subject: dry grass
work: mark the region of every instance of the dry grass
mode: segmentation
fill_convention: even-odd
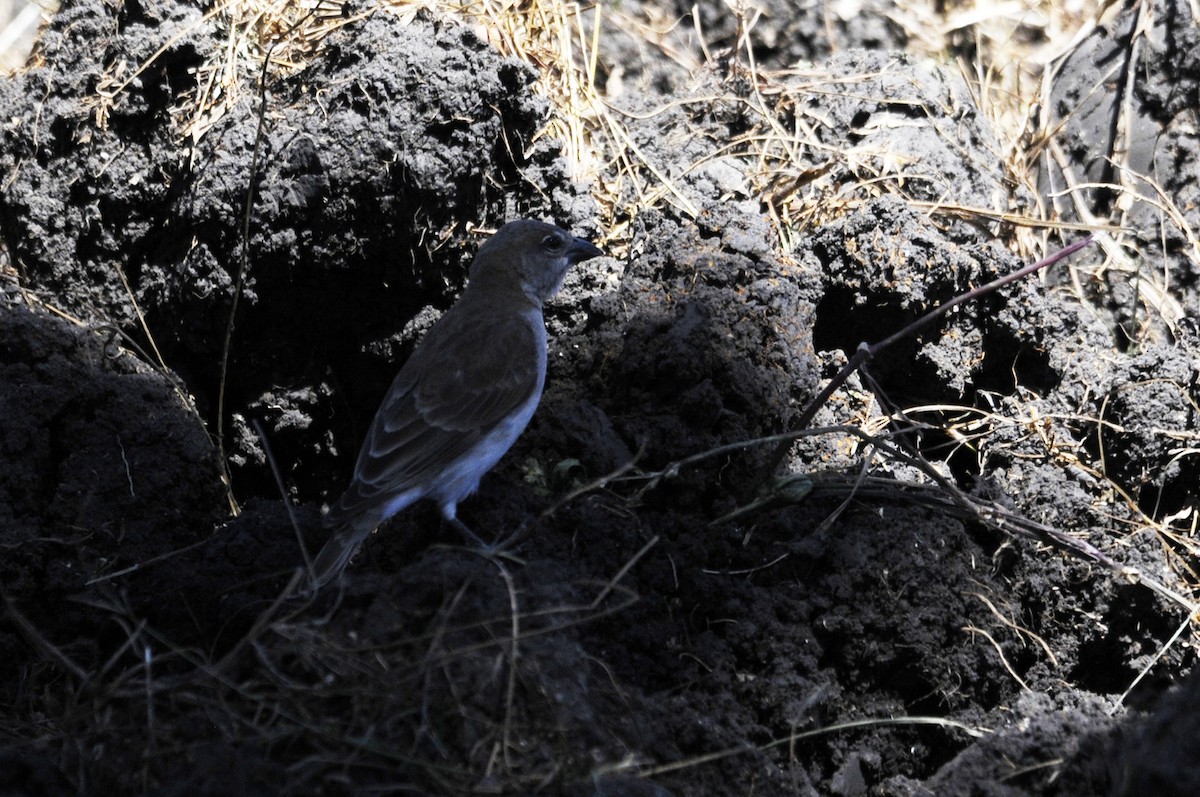
[[[446,550],[427,557],[400,594],[356,594],[349,609],[327,599],[315,606],[298,593],[299,576],[261,612],[231,650],[221,653],[183,646],[146,623],[119,592],[103,587],[80,599],[98,626],[117,628],[122,641],[99,667],[75,660],[71,649],[53,644],[1,591],[0,615],[45,662],[25,672],[28,702],[39,707],[36,714],[23,705],[0,715],[0,731],[18,739],[39,739],[52,748],[65,741],[59,754],[64,769],[87,773],[98,792],[123,793],[136,783],[144,790],[161,786],[175,764],[161,751],[195,751],[199,738],[220,739],[228,772],[213,778],[229,786],[239,768],[252,767],[264,750],[289,764],[271,775],[272,793],[307,794],[344,785],[390,793],[531,793],[568,771],[587,772],[592,763],[570,740],[572,702],[592,699],[559,687],[560,649],[572,650],[574,628],[625,611],[637,598],[621,582],[657,540],[651,540],[605,584],[558,585],[554,591],[579,595],[581,599],[548,607],[534,598],[540,589],[498,559],[478,569],[474,553]],[[462,569],[459,585],[428,603],[409,595],[427,572]],[[379,613],[404,617],[405,622],[378,622]]]
[[[631,10],[559,0],[394,0],[363,6],[329,0],[226,0],[207,13],[227,32],[221,56],[197,69],[195,90],[176,108],[180,136],[197,141],[246,93],[256,93],[261,68],[275,77],[292,73],[320,56],[323,39],[332,31],[372,13],[389,12],[402,24],[422,13],[465,21],[504,54],[533,65],[542,77],[536,86],[555,109],[541,135],[558,140],[572,176],[592,186],[610,249],[628,243],[628,223],[645,210],[667,203],[686,216],[699,210],[671,178],[667,168],[637,146],[627,117],[613,110],[597,85],[601,41],[615,26],[644,38],[645,46],[690,70],[712,69],[717,57],[705,45],[701,28],[690,38],[673,34],[677,23],[653,7]],[[1086,0],[1062,3],[1028,0],[938,10],[940,4],[899,0],[886,15],[909,37],[909,53],[941,63],[953,53],[998,141],[996,156],[1015,191],[984,206],[960,206],[953,198],[924,204],[932,214],[976,219],[1010,240],[1023,259],[1034,259],[1046,250],[1048,234],[1062,227],[1054,207],[1013,205],[1013,194],[1037,198],[1034,168],[1041,152],[1057,155],[1045,115],[1056,61],[1117,7]],[[832,75],[815,68],[769,72],[754,63],[756,7],[740,1],[729,3],[729,12],[740,17],[739,36],[727,68],[743,85],[717,100],[742,105],[752,128],[733,141],[713,141],[707,154],[681,169],[685,173],[714,158],[735,158],[745,165],[758,200],[774,220],[784,248],[814,226],[836,218],[879,194],[894,193],[913,199],[906,186],[917,166],[883,152],[847,146],[832,147],[813,132],[821,123],[796,112],[811,91],[851,91],[871,76]],[[1165,275],[1143,269],[1125,252],[1129,243],[1123,215],[1110,219],[1085,218],[1087,228],[1100,231],[1108,259],[1100,268],[1077,267],[1072,275],[1081,298],[1103,282],[1106,269],[1125,273],[1137,283],[1143,319],[1160,320],[1172,331],[1185,313]],[[1164,227],[1173,227],[1191,244],[1186,257],[1200,265],[1200,236],[1152,179],[1121,168],[1119,209],[1127,210],[1136,198],[1160,207]],[[125,89],[150,62],[124,66],[101,83],[97,120],[102,125]],[[1130,336],[1153,331],[1133,329]]]
[[[222,56],[197,70],[195,91],[177,108],[180,135],[198,141],[245,92],[256,92],[259,72],[268,58],[267,72],[275,76],[292,73],[319,56],[324,36],[370,13],[389,12],[403,25],[420,13],[463,20],[502,53],[533,65],[541,76],[537,88],[555,109],[541,135],[558,140],[572,176],[591,186],[610,249],[628,242],[628,223],[643,211],[665,204],[693,217],[699,209],[671,179],[667,167],[638,147],[628,118],[612,108],[597,85],[601,40],[616,26],[645,38],[645,45],[690,70],[713,69],[714,57],[696,30],[700,46],[689,51],[670,20],[651,7],[635,12],[559,0],[391,0],[377,5],[355,6],[330,0],[229,0],[208,12],[228,33]],[[898,1],[888,16],[909,38],[909,52],[940,63],[957,51],[961,71],[998,140],[996,156],[1013,191],[984,206],[961,206],[951,197],[926,205],[931,213],[976,219],[1008,238],[1025,260],[1045,252],[1048,234],[1062,227],[1053,206],[1014,204],[1013,195],[1037,198],[1035,170],[1037,155],[1055,146],[1045,117],[1055,61],[1101,18],[1097,2],[1069,2],[1015,2],[937,11],[934,3]],[[726,68],[742,85],[713,100],[741,105],[752,128],[733,141],[712,141],[709,152],[680,170],[685,173],[712,159],[733,157],[745,165],[758,199],[774,220],[784,249],[809,229],[837,217],[883,193],[896,193],[914,199],[905,187],[918,167],[886,152],[825,143],[814,131],[822,123],[796,112],[811,92],[852,91],[872,76],[832,75],[817,68],[769,72],[753,61],[756,14],[752,5],[735,1],[729,8],[741,20],[737,49]],[[1122,219],[1086,219],[1089,228],[1103,232],[1110,268],[1133,273],[1148,318],[1162,318],[1172,329],[1183,313],[1164,277],[1139,271],[1123,253]],[[1124,171],[1119,191],[1161,206],[1165,223],[1181,229],[1194,250],[1187,256],[1200,263],[1200,238],[1150,179]],[[104,82],[98,119],[103,124],[108,107],[147,65],[143,64]],[[1076,280],[1099,283],[1104,273],[1075,271]]]

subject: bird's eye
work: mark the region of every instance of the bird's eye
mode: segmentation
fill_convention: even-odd
[[[545,237],[542,242],[544,248],[549,251],[557,251],[563,248],[564,242],[561,236],[554,234],[552,234]]]

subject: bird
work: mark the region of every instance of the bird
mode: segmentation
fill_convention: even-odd
[[[311,564],[311,586],[318,589],[340,576],[362,542],[382,523],[422,498],[437,502],[442,517],[470,541],[480,541],[457,517],[457,504],[476,491],[481,479],[512,446],[532,418],[543,391],[547,368],[547,337],[542,304],[559,290],[571,265],[603,255],[601,249],[553,224],[527,219],[508,222],[480,247],[469,269],[467,285],[458,299],[425,334],[389,388],[367,431],[348,487],[323,520],[331,535]]]

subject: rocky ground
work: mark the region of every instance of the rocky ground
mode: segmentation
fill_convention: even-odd
[[[1192,795],[1200,792],[1194,614],[1200,395],[1200,202],[1197,186],[1200,30],[1186,2],[1129,3],[1064,32],[1031,8],[996,40],[979,19],[931,18],[918,6],[624,2],[573,16],[555,1],[453,18],[440,8],[333,6],[286,21],[230,17],[171,0],[120,5],[81,0],[56,14],[27,69],[0,81],[0,551],[1,793],[24,795],[556,794],[569,795]],[[361,436],[400,362],[461,288],[470,258],[489,230],[517,216],[551,219],[597,241],[611,256],[581,264],[547,310],[552,357],[546,396],[529,430],[460,512],[484,536],[515,536],[507,558],[461,547],[428,506],[403,513],[370,540],[338,586],[312,598],[297,588],[305,556],[323,541],[319,510],[345,486]],[[968,304],[877,356],[802,425],[802,410],[863,341],[879,341],[938,304],[1080,238],[1090,228],[1098,240],[1068,261]],[[998,40],[1045,57],[1041,104],[999,103],[1011,89]],[[555,62],[600,26],[599,51]]]

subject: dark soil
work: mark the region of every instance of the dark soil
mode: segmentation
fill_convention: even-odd
[[[31,69],[0,83],[0,228],[9,263],[0,282],[0,744],[0,794],[296,795],[421,794],[987,796],[1192,795],[1200,792],[1195,657],[1187,609],[1156,586],[1185,595],[1196,566],[1200,278],[1189,240],[1157,214],[1164,196],[1196,230],[1197,27],[1182,3],[1158,3],[1130,97],[1073,115],[1150,5],[1129,8],[1064,59],[1051,120],[1064,120],[1063,160],[1094,181],[1115,179],[1099,157],[1120,147],[1105,114],[1135,103],[1137,165],[1159,175],[1160,201],[1127,207],[1124,259],[1092,279],[1065,265],[962,307],[879,357],[820,411],[812,427],[863,424],[899,407],[921,426],[898,452],[838,430],[799,439],[774,475],[771,441],[704,452],[792,430],[798,413],[862,341],[880,340],[958,293],[1016,269],[1011,227],[929,209],[937,204],[1029,210],[1062,186],[1063,171],[1043,171],[1043,197],[1010,180],[988,121],[958,72],[902,55],[902,34],[880,12],[833,20],[774,2],[753,29],[757,64],[778,69],[809,58],[853,88],[831,92],[797,73],[781,78],[778,118],[815,124],[817,146],[791,165],[844,193],[787,245],[757,197],[755,163],[722,147],[756,126],[745,67],[733,56],[693,68],[614,30],[598,70],[636,145],[677,183],[673,199],[625,216],[619,255],[580,265],[546,312],[552,343],[548,390],[530,428],[460,512],[481,535],[515,538],[507,558],[460,547],[429,506],[407,511],[370,539],[339,586],[307,599],[296,588],[305,556],[323,542],[318,509],[344,487],[364,428],[418,336],[459,291],[482,229],[529,215],[599,239],[598,208],[542,130],[550,112],[531,67],[502,57],[467,26],[421,14],[408,23],[382,12],[337,28],[305,70],[235,102],[196,139],[181,136],[195,69],[219,56],[228,33],[191,5],[81,2],[57,13]],[[676,52],[696,52],[694,12],[714,52],[739,40],[724,3],[679,4]],[[864,192],[862,163],[831,154],[843,143],[911,166],[903,192]],[[1005,527],[946,499],[949,484],[980,506],[1030,521]],[[1095,191],[1062,215],[1110,218],[1114,197]],[[1145,312],[1149,278],[1139,268],[1169,275],[1159,315]]]

